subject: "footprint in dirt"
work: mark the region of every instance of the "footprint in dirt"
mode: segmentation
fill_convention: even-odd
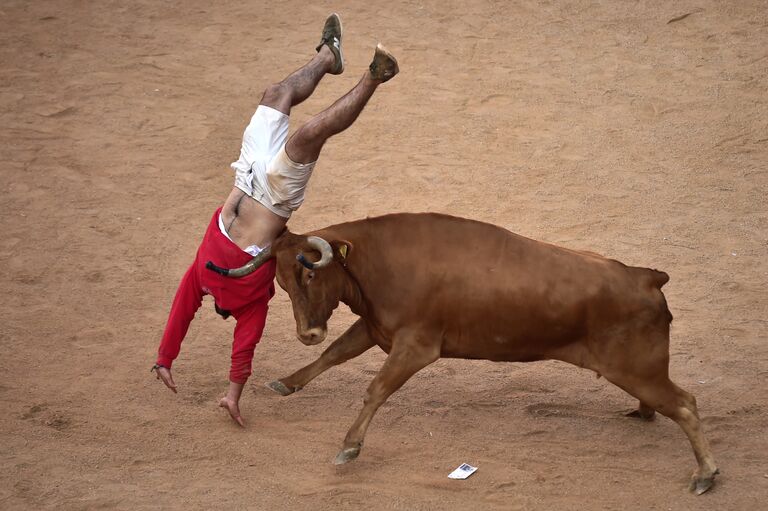
[[[49,418],[44,421],[45,425],[54,429],[58,431],[62,431],[69,428],[72,424],[70,419],[63,415],[59,413],[53,413]]]
[[[28,411],[21,415],[22,420],[28,420],[36,417],[39,413],[43,411],[47,408],[47,404],[37,404],[30,407]]]
[[[526,411],[535,417],[574,417],[578,416],[573,405],[557,404],[537,403],[526,407]]]
[[[44,419],[41,417],[39,422],[58,431],[62,431],[68,428],[72,425],[72,421],[60,412],[53,412],[51,413],[47,413]],[[26,412],[20,416],[24,420],[38,419],[41,414],[47,410],[48,405],[44,403],[34,405]]]

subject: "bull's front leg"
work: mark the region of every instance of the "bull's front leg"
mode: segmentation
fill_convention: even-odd
[[[369,386],[364,399],[364,406],[355,422],[347,433],[342,449],[334,460],[334,464],[343,464],[355,459],[359,455],[367,429],[375,413],[382,404],[414,374],[439,358],[440,352],[440,345],[436,342],[429,344],[424,343],[420,337],[412,333],[397,335],[393,340],[391,350],[388,357],[382,367]]]
[[[327,348],[317,360],[288,376],[266,384],[270,389],[284,396],[289,395],[301,389],[309,382],[328,369],[360,355],[375,345],[368,333],[365,323],[362,319],[359,319]]]

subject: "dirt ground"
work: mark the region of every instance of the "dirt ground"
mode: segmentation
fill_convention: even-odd
[[[0,168],[2,172],[0,264],[5,299],[0,306],[0,509],[552,509],[759,509],[768,499],[768,9],[766,1],[470,1],[307,2],[5,1],[0,4]],[[695,460],[680,427],[662,416],[648,424],[623,417],[636,401],[594,374],[559,362],[520,364],[441,360],[416,375],[377,413],[358,461],[338,468],[330,464],[362,404],[364,389],[386,356],[377,349],[324,374],[300,393],[282,399],[262,385],[313,360],[325,346],[307,348],[295,340],[293,315],[284,291],[275,297],[242,404],[248,428],[236,428],[215,402],[227,386],[232,321],[222,322],[207,300],[191,328],[173,372],[181,392],[174,396],[149,374],[172,296],[212,214],[233,185],[229,162],[237,157],[243,130],[265,88],[311,57],[323,20],[334,9],[344,15],[347,72],[327,77],[292,117],[293,128],[346,92],[362,74],[379,39],[399,57],[402,73],[379,90],[355,126],[326,145],[303,207],[288,224],[297,233],[352,219],[398,211],[439,211],[498,224],[523,235],[667,271],[672,280],[664,289],[674,317],[670,366],[673,379],[697,396],[704,425],[722,472],[712,492],[696,498],[685,491]],[[464,461],[480,467],[467,481],[448,481],[447,473]],[[351,312],[342,309],[331,319],[331,338],[352,322]]]

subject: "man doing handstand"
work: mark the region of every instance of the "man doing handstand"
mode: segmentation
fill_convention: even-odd
[[[223,205],[214,213],[194,261],[183,277],[174,299],[153,370],[169,389],[176,392],[171,366],[204,295],[213,295],[216,309],[225,319],[231,314],[236,320],[232,350],[228,393],[218,402],[239,425],[245,425],[238,406],[244,385],[251,373],[253,353],[264,329],[269,301],[274,294],[275,260],[271,260],[249,276],[238,279],[227,278],[205,268],[207,260],[226,268],[242,266],[274,241],[283,231],[290,216],[303,202],[305,189],[321,150],[327,139],[349,127],[356,119],[378,86],[395,76],[399,70],[396,59],[381,46],[377,45],[372,63],[356,86],[327,109],[311,119],[288,138],[290,109],[308,98],[325,74],[342,74],[344,67],[341,18],[333,13],[326,21],[316,55],[305,65],[280,82],[267,88],[243,136],[240,158],[231,165],[235,173],[235,185]]]

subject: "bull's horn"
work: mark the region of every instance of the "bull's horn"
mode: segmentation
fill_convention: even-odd
[[[313,248],[319,251],[321,255],[321,259],[317,262],[313,263],[307,260],[301,252],[296,257],[299,262],[305,267],[310,270],[327,266],[333,258],[333,252],[329,243],[325,240],[316,236],[309,236],[307,239],[308,244]]]
[[[211,261],[206,262],[206,268],[227,277],[242,277],[251,274],[269,259],[272,257],[271,251],[271,247],[267,247],[256,255],[253,259],[241,267],[233,269],[226,269],[216,265]]]

